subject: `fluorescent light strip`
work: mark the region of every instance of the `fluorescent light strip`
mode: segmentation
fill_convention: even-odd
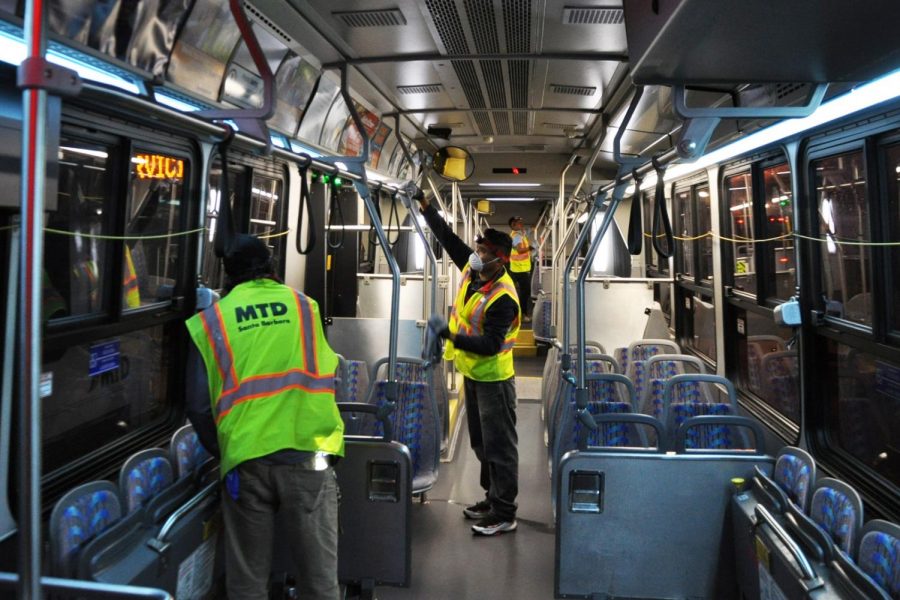
[[[489,197],[484,199],[494,202],[529,202],[534,201],[537,199],[534,197]]]
[[[529,183],[513,182],[509,183],[493,182],[486,183],[479,183],[478,185],[481,187],[487,187],[502,188],[506,187],[521,188],[540,187],[542,183]]]

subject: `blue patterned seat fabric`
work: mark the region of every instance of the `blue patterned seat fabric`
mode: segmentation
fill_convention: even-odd
[[[900,600],[900,539],[883,531],[870,531],[864,534],[860,542],[858,565],[869,576],[894,600]]]
[[[830,487],[819,487],[814,493],[811,501],[810,514],[811,519],[834,541],[835,545],[847,555],[852,555],[852,545],[855,534],[856,509],[853,502],[842,492]]]
[[[122,515],[120,502],[115,492],[108,490],[99,490],[80,496],[64,509],[58,527],[59,535],[55,551],[59,561],[65,566],[63,576],[75,576],[73,560],[79,550],[89,541],[120,519]]]
[[[624,447],[637,445],[636,436],[629,430],[634,427],[623,423],[600,423],[596,430],[592,430],[587,433],[587,447]],[[593,415],[619,413],[632,413],[632,407],[630,403],[619,401],[604,402],[592,402],[588,404],[588,412]],[[585,427],[580,420],[576,419],[572,438],[576,441]]]
[[[344,374],[345,379],[342,384],[345,395],[345,401],[352,402],[365,402],[368,391],[369,384],[367,364],[363,361],[357,360],[346,360]]]
[[[791,501],[801,508],[806,506],[806,501],[811,482],[811,466],[797,456],[790,454],[783,454],[778,457],[775,465],[773,477],[775,482],[786,492]]]
[[[726,425],[703,425],[693,427],[688,430],[685,441],[685,449],[731,449],[735,447],[730,428]],[[727,403],[675,402],[670,407],[675,428],[676,430],[687,418],[705,415],[729,415],[734,414],[731,405]]]
[[[172,467],[169,461],[163,457],[153,457],[134,465],[127,473],[125,496],[126,506],[126,514],[130,514],[139,508],[172,483],[173,479]]]
[[[192,428],[179,435],[177,439],[173,440],[175,444],[175,457],[177,461],[177,474],[179,479],[193,473],[195,469],[207,461],[211,456],[202,446],[196,433]]]
[[[613,353],[614,359],[615,357],[619,364],[621,373],[625,375],[628,371],[629,362],[628,359],[628,349],[623,347],[621,348],[616,348]]]
[[[390,416],[394,440],[404,445],[409,449],[413,471],[413,491],[417,492],[431,487],[436,479],[437,467],[437,452],[435,446],[440,444],[436,418],[429,404],[429,388],[424,382],[399,382],[396,410]],[[367,425],[363,427],[363,432],[370,435],[383,436],[382,424],[369,415],[365,415]],[[387,382],[380,381],[375,384],[374,395],[374,403],[379,407],[387,403],[385,392]]]

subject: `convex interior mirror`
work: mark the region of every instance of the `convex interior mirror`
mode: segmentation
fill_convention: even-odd
[[[438,150],[433,157],[433,168],[442,178],[452,181],[464,181],[473,175],[475,167],[474,160],[470,153],[463,148],[454,146],[447,146]]]

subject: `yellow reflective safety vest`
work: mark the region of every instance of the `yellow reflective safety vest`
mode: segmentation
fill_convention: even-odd
[[[303,294],[269,279],[257,279],[237,286],[219,302],[188,320],[186,325],[204,360],[209,382],[209,390],[221,454],[220,472],[223,476],[243,462],[268,455],[280,450],[317,451],[342,456],[344,451],[343,431],[344,426],[335,401],[335,371],[339,360],[325,339],[316,302]]]
[[[525,231],[518,231],[517,234],[521,236],[522,240],[526,247],[524,251],[518,251],[514,245],[511,252],[510,259],[510,265],[509,270],[515,273],[531,271],[531,245]]]
[[[458,371],[470,379],[483,382],[502,381],[514,376],[513,349],[519,330],[521,312],[515,286],[508,272],[478,289],[466,300],[466,293],[472,273],[467,265],[463,270],[461,284],[450,316],[449,327],[452,334],[461,333],[467,335],[483,335],[483,321],[489,307],[501,297],[508,294],[517,304],[517,315],[510,326],[499,353],[491,356],[485,356],[457,349],[450,340],[445,344],[444,359],[453,361]]]
[[[141,304],[138,279],[131,252],[128,246],[125,244],[125,272],[123,278],[123,285],[124,303],[126,308],[139,308]]]

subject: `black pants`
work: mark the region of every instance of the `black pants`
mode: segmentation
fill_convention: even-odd
[[[517,506],[516,501],[518,490],[518,459],[516,421],[516,399],[514,378],[496,382],[480,382],[465,378],[464,383],[465,402],[471,446],[481,464],[480,483],[495,515],[507,520],[515,519]]]
[[[515,284],[523,317],[531,315],[531,281],[532,271],[524,272],[509,272]]]

